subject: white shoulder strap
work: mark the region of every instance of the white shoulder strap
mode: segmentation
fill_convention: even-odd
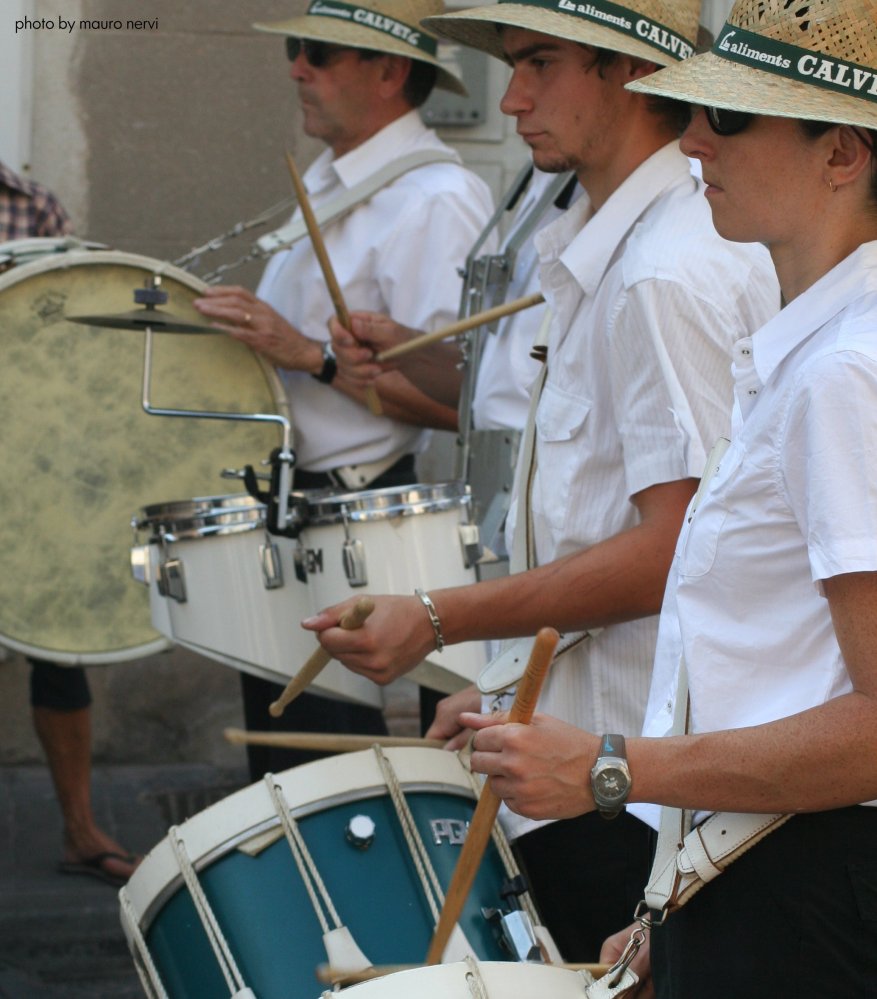
[[[683,905],[705,884],[720,874],[743,853],[790,818],[790,814],[715,813],[697,827],[691,829],[691,812],[663,805],[654,860],[648,884],[645,890],[645,900],[650,910],[668,914]],[[685,660],[680,658],[672,734],[684,734],[689,730],[690,712],[689,688]],[[701,481],[691,507],[692,514],[697,507],[709,481],[716,472],[730,442],[724,438],[719,438],[709,455]]]
[[[347,214],[378,191],[411,170],[428,164],[445,162],[461,165],[457,154],[449,150],[432,149],[419,151],[396,159],[352,188],[342,193],[339,197],[328,202],[314,210],[318,225],[322,228]],[[270,254],[289,247],[307,235],[307,228],[302,218],[295,218],[280,228],[257,239],[257,245],[263,253]]]

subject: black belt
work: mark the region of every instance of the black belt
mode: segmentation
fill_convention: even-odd
[[[372,489],[411,484],[417,481],[415,471],[415,454],[408,454],[402,456],[397,462],[362,488]],[[294,490],[348,489],[332,471],[316,472],[294,468],[293,485]]]

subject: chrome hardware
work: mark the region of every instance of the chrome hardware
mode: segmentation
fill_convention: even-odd
[[[351,588],[366,586],[368,582],[365,549],[363,542],[359,540],[351,538],[349,527],[349,512],[346,506],[342,505],[341,509],[345,539],[342,549],[342,561],[345,575]]]
[[[259,546],[259,555],[263,578],[264,588],[269,589],[281,588],[284,584],[282,565],[279,550],[276,544],[271,541],[266,533],[265,543]]]
[[[481,545],[479,528],[477,524],[462,524],[458,527],[461,544],[465,568],[469,568],[476,564],[482,556],[483,550],[483,546]]]
[[[359,814],[352,817],[347,824],[345,832],[345,837],[349,843],[358,849],[364,851],[371,846],[375,838],[376,826],[372,818],[366,815]]]
[[[182,560],[174,558],[162,562],[159,567],[159,577],[157,584],[159,592],[162,596],[175,600],[180,603],[187,603],[187,598],[183,565]]]

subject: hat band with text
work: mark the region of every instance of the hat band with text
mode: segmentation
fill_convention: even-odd
[[[395,38],[418,49],[431,56],[435,56],[437,52],[437,41],[419,29],[374,10],[333,0],[312,0],[307,11],[308,16],[334,18],[363,26]]]
[[[583,3],[571,0],[507,0],[499,0],[500,4],[507,3],[544,8],[604,25],[636,39],[681,61],[694,53],[693,46],[681,35],[662,24],[608,0],[589,0]]]
[[[713,45],[712,52],[719,57],[794,80],[840,93],[859,97],[877,103],[877,72],[872,68],[772,39],[726,23]]]

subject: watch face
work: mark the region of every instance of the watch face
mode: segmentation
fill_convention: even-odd
[[[604,803],[624,800],[629,790],[630,781],[628,773],[624,768],[610,764],[600,769],[594,778],[594,791]]]

